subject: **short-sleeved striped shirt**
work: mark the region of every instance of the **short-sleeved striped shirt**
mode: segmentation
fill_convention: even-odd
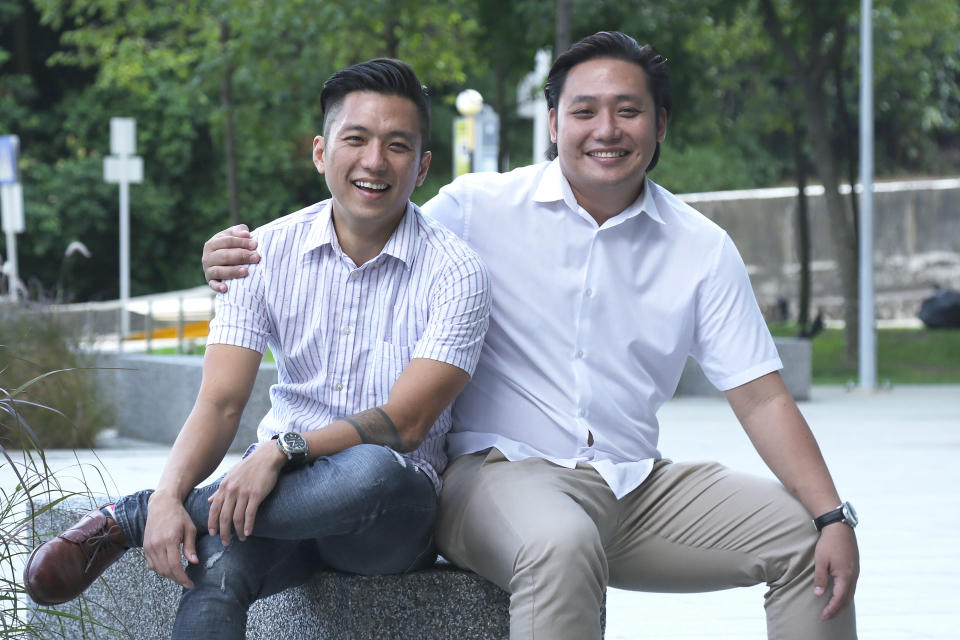
[[[278,382],[270,389],[271,409],[257,428],[260,443],[283,431],[304,432],[322,428],[332,421],[386,403],[392,385],[412,358],[427,358],[451,364],[473,375],[487,327],[491,298],[487,270],[472,249],[438,223],[424,217],[412,202],[379,256],[358,267],[339,247],[327,200],[286,216],[254,230],[261,261],[249,267],[249,277],[232,281],[227,293],[218,295],[207,343],[236,345],[263,353],[269,346],[278,364]],[[445,436],[452,422],[449,406],[435,423],[419,448],[407,456],[440,487],[439,475],[446,467]]]

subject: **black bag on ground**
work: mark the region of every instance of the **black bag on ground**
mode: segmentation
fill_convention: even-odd
[[[922,301],[919,317],[927,328],[960,328],[960,292],[948,289],[937,289],[932,296]]]

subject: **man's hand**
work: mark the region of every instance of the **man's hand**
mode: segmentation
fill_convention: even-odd
[[[257,511],[260,505],[273,489],[287,458],[271,440],[260,445],[256,451],[231,469],[221,482],[217,490],[208,500],[210,504],[208,527],[210,535],[219,535],[224,546],[229,545],[231,540],[231,530],[235,531],[239,540],[243,541],[252,533]]]
[[[222,293],[227,292],[227,285],[221,281],[245,277],[249,271],[244,265],[259,262],[260,256],[254,252],[257,246],[257,241],[253,240],[247,226],[242,224],[231,227],[219,232],[210,238],[204,245],[202,256],[202,262],[205,278],[212,289],[217,292]]]
[[[186,588],[193,588],[193,584],[184,571],[181,559],[181,544],[183,556],[193,565],[199,561],[196,552],[196,528],[180,501],[171,495],[156,491],[150,498],[148,504],[148,515],[144,538],[144,550],[148,567],[160,575],[169,579]]]
[[[849,605],[853,597],[859,573],[859,554],[853,529],[844,523],[836,523],[824,527],[816,547],[815,555],[814,594],[820,598],[826,591],[829,579],[833,580],[832,594],[821,615],[821,620],[831,620]]]

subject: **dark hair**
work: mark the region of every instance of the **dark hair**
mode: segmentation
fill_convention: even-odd
[[[368,91],[407,98],[416,105],[419,116],[423,151],[430,149],[430,103],[427,87],[421,84],[412,68],[406,63],[397,59],[377,58],[344,68],[330,76],[323,84],[320,99],[323,116],[323,130],[325,136],[328,121],[337,113],[347,95],[356,91]]]
[[[661,55],[649,44],[639,45],[635,39],[620,32],[602,31],[579,40],[558,56],[549,72],[544,90],[547,105],[551,110],[556,108],[569,71],[578,64],[600,58],[609,58],[618,59],[637,64],[644,70],[649,89],[653,97],[658,120],[661,109],[665,109],[668,121],[672,113],[672,97],[667,66],[667,59]],[[556,143],[551,143],[546,153],[546,158],[551,160],[557,157],[558,152]],[[660,146],[658,141],[654,155],[646,170],[652,170],[658,162]]]

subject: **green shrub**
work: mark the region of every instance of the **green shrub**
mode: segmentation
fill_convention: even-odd
[[[6,448],[84,448],[92,446],[97,433],[112,424],[111,410],[100,398],[96,388],[96,371],[92,369],[93,357],[79,349],[79,335],[65,320],[47,307],[19,307],[0,304],[0,387],[16,398],[19,419],[15,419],[8,413],[0,412],[0,445]]]

